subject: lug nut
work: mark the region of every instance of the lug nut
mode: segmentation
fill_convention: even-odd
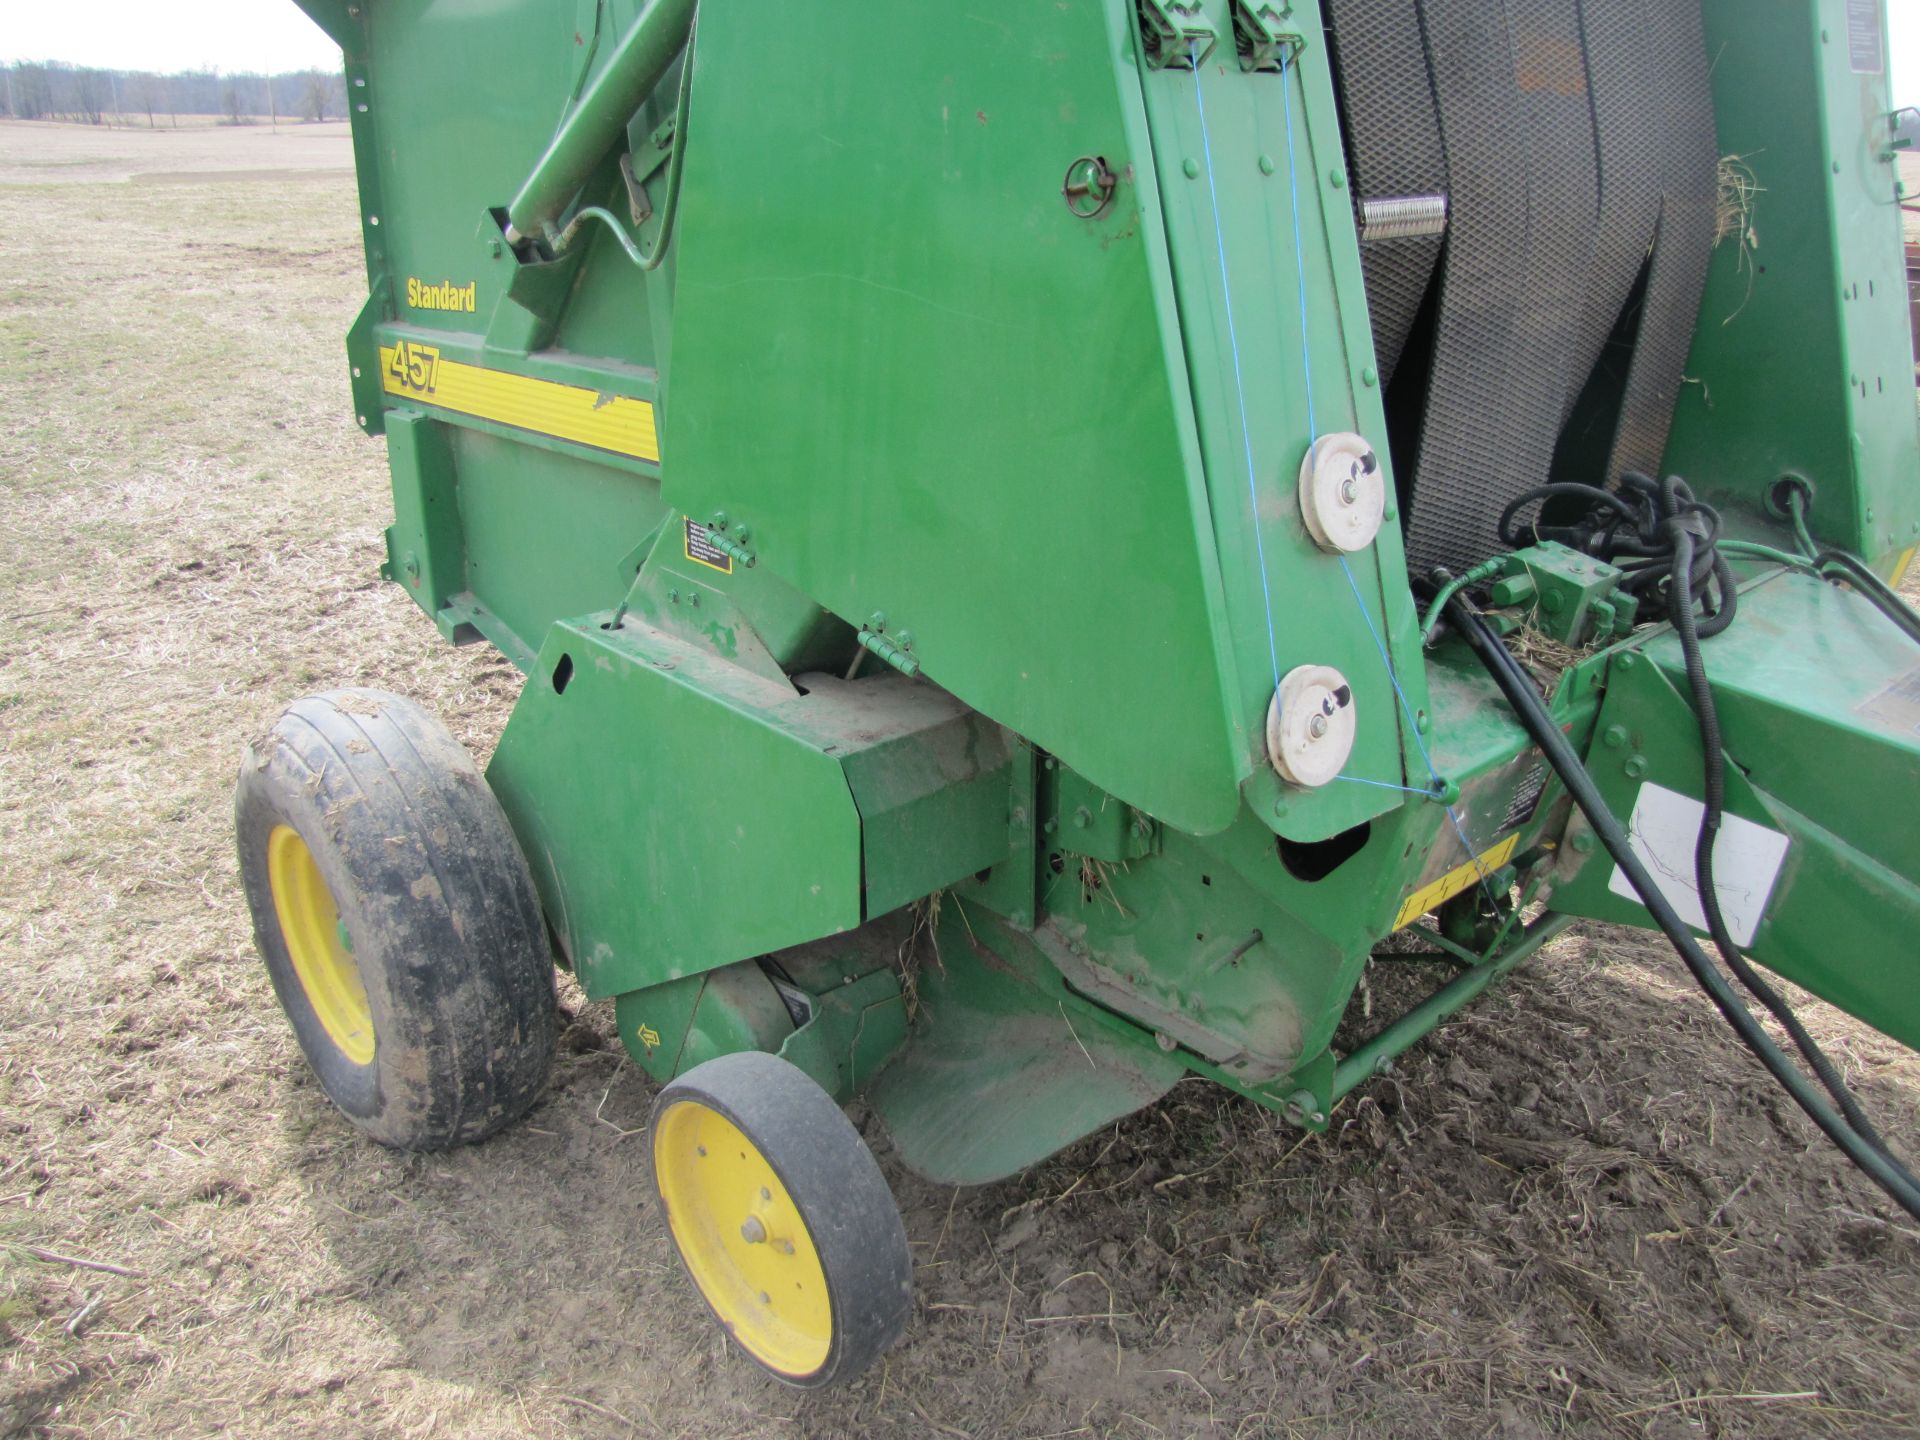
[[[758,1216],[750,1216],[746,1222],[741,1226],[741,1233],[743,1240],[750,1244],[766,1243],[768,1236],[764,1225]]]

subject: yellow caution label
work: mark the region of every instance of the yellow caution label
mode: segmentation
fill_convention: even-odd
[[[684,520],[684,541],[683,552],[687,560],[727,574],[732,574],[733,564],[731,556],[713,544],[710,530],[688,518]]]
[[[1393,927],[1396,931],[1412,923],[1448,900],[1466,891],[1502,867],[1511,859],[1521,834],[1516,831],[1479,856],[1410,895],[1398,912]]]
[[[408,400],[621,455],[657,463],[659,452],[653,405],[648,401],[444,359],[438,348],[405,339],[380,349],[383,391]]]

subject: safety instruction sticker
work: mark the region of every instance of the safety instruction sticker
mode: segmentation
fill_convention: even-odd
[[[727,574],[732,573],[732,557],[712,543],[710,529],[687,518],[684,522],[684,556],[690,561]]]
[[[1440,905],[1480,883],[1508,862],[1516,849],[1520,836],[1517,830],[1480,855],[1409,896],[1398,912],[1393,927],[1396,931],[1414,922]]]
[[[1847,0],[1848,50],[1852,71],[1861,74],[1881,74],[1884,69],[1880,0]]]
[[[1630,845],[1680,919],[1697,930],[1706,931],[1707,922],[1695,876],[1695,851],[1706,808],[1700,801],[1649,782],[1642,785],[1630,819]],[[1763,917],[1790,844],[1786,834],[1733,815],[1724,815],[1714,849],[1714,888],[1731,938],[1742,948],[1750,945]],[[1629,900],[1640,901],[1640,895],[1616,864],[1608,890]]]
[[[1855,713],[1904,734],[1920,734],[1920,666],[1916,666],[1858,706]]]

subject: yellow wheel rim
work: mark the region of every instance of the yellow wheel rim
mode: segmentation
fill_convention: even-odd
[[[830,1299],[822,1265],[800,1212],[770,1163],[736,1125],[715,1110],[689,1099],[673,1102],[661,1115],[654,1134],[655,1173],[672,1236],[697,1286],[727,1330],[758,1361],[781,1374],[801,1379],[819,1371],[829,1357],[833,1331]]]
[[[370,1064],[375,1052],[375,1035],[364,985],[336,904],[305,841],[290,827],[282,824],[272,830],[267,844],[268,876],[281,932],[294,970],[311,1007],[335,1046],[354,1065]]]

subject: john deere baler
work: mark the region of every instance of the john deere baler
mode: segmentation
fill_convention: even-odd
[[[861,1095],[908,1167],[954,1185],[1006,1177],[1201,1074],[1306,1127],[1579,916],[1661,927],[1762,1064],[1899,1204],[1920,1192],[1796,1021],[1788,1058],[1747,1008],[1793,1015],[1755,963],[1920,1046],[1920,626],[1891,589],[1920,544],[1920,461],[1882,17],[1872,0],[1070,0],[1043,5],[654,0],[300,0],[345,52],[370,293],[347,344],[359,424],[385,439],[395,498],[386,569],[453,643],[490,642],[527,676],[484,778],[439,725],[397,696],[345,689],[299,701],[246,756],[237,806],[241,862],[263,956],[327,1094],[376,1139],[421,1148],[483,1138],[535,1101],[553,1046],[553,962],[614,1007],[624,1046],[660,1082],[650,1154],[666,1221],[698,1292],[753,1360],[801,1386],[857,1374],[905,1325],[911,1267],[897,1211],[842,1103]],[[1434,967],[1433,995],[1344,1054],[1331,1041],[1373,958]]]

